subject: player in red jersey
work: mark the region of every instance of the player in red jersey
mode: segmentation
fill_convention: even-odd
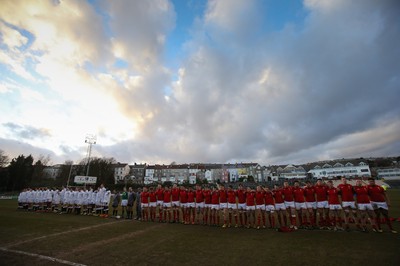
[[[265,208],[267,216],[269,223],[270,228],[275,228],[275,214],[274,216],[275,208],[275,204],[273,192],[267,187],[265,187],[264,190],[264,198]]]
[[[317,203],[317,211],[319,215],[318,225],[320,229],[324,229],[328,227],[329,223],[329,207],[327,195],[327,191],[328,187],[327,186],[322,180],[323,179],[318,179],[316,185],[314,186]]]
[[[310,223],[310,229],[314,229],[316,225],[316,211],[317,207],[315,195],[315,190],[310,181],[308,181],[306,182],[306,186],[304,189],[304,193],[306,202],[306,206]]]
[[[188,222],[187,221],[187,215],[188,197],[186,188],[183,186],[180,187],[180,192],[179,197],[180,201],[179,206],[180,204],[180,211],[182,214],[182,218],[181,222],[184,223]],[[178,214],[178,218],[180,216],[179,212]]]
[[[397,233],[392,226],[391,222],[389,217],[388,208],[390,205],[390,201],[386,194],[384,189],[382,187],[375,184],[375,180],[373,178],[369,178],[368,180],[369,184],[367,187],[368,189],[368,193],[370,197],[371,201],[371,204],[375,210],[377,227],[378,227],[378,232],[383,232],[380,225],[380,220],[382,214],[385,219],[387,224],[392,233]]]
[[[246,194],[246,208],[247,224],[247,228],[253,227],[256,228],[255,223],[255,191],[253,190],[249,187],[247,187]]]
[[[358,208],[360,215],[360,222],[362,227],[362,231],[367,233],[367,217],[369,217],[370,222],[373,229],[373,230],[377,231],[376,224],[375,226],[374,220],[375,222],[375,217],[372,205],[371,206],[370,199],[368,193],[368,187],[364,186],[361,179],[356,180],[356,186],[353,187],[356,195],[356,199]]]
[[[172,189],[171,192],[171,200],[173,215],[173,222],[179,222],[179,207],[180,209],[179,203],[180,189],[176,186],[178,185],[174,184]]]
[[[194,223],[195,221],[195,193],[191,187],[188,188],[187,197],[187,211],[188,215],[187,219],[186,224],[190,224],[190,222]]]
[[[163,212],[164,216],[163,221],[166,222],[171,222],[171,206],[172,208],[171,199],[171,191],[169,187],[167,185],[164,189],[164,191],[163,196],[164,194],[163,203]]]
[[[304,190],[300,185],[299,181],[294,181],[293,193],[295,204],[295,206],[301,229],[307,225],[307,210],[305,202],[305,198],[304,194],[305,194]]]
[[[205,223],[204,208],[204,196],[203,191],[200,185],[196,185],[196,199],[197,217],[197,222],[199,225],[200,221],[199,215],[202,214],[203,224]]]
[[[263,222],[263,228],[267,227],[266,226],[265,212],[265,208],[264,195],[265,193],[262,187],[261,186],[257,186],[256,188],[255,197],[256,210],[257,224],[257,229],[260,229],[261,223],[261,219]]]
[[[204,219],[203,217],[204,224],[209,225],[211,225],[211,191],[209,187],[205,187],[204,192],[203,190],[204,202],[204,209],[203,213]]]
[[[330,229],[334,229],[335,231],[339,229],[342,230],[342,217],[341,213],[342,207],[340,203],[339,196],[339,190],[333,186],[333,183],[330,179],[327,184],[328,184],[327,194],[328,196],[328,201],[330,210],[329,213],[331,222],[330,225]],[[336,226],[338,221],[340,227]]]
[[[294,202],[293,189],[289,184],[288,182],[284,182],[284,185],[282,190],[284,198],[285,204],[286,209],[290,218],[291,225],[290,228],[292,228],[296,230],[297,228],[296,223],[297,225],[296,215],[296,211]]]
[[[244,189],[242,184],[239,184],[236,194],[238,199],[238,211],[240,223],[242,227],[246,224],[247,224],[246,205],[246,192]]]
[[[218,189],[215,187],[213,187],[211,194],[211,211],[210,224],[213,226],[218,226],[219,224],[219,215],[218,211],[219,209],[219,194],[220,196]]]
[[[279,225],[282,228],[287,226],[287,216],[286,207],[284,203],[283,192],[282,187],[281,189],[278,185],[274,185],[274,188],[272,192],[274,196],[275,205],[275,209],[277,212],[278,219]]]
[[[155,192],[157,199],[157,204],[159,216],[159,222],[162,222],[163,204],[164,193],[164,189],[162,188],[161,184],[158,184],[157,188]]]
[[[150,187],[149,190],[149,203],[150,219],[153,223],[155,221],[156,215],[157,199],[154,188],[152,187]]]
[[[228,210],[229,222],[228,227],[231,227],[232,223],[232,215],[234,216],[235,220],[235,227],[238,227],[237,205],[236,197],[236,193],[231,185],[229,185],[227,193],[228,199]]]
[[[227,191],[226,191],[224,186],[220,184],[219,189],[219,201],[220,203],[218,216],[220,216],[221,213],[223,218],[224,223],[222,227],[225,228],[228,226],[227,219],[228,200],[227,197]]]
[[[144,221],[148,221],[148,216],[149,198],[149,194],[146,187],[143,187],[143,190],[140,196],[141,196],[141,201],[142,217]]]
[[[349,224],[352,220],[356,222],[357,223],[357,227],[361,227],[360,226],[357,222],[357,210],[355,205],[354,196],[354,190],[352,185],[347,183],[347,179],[344,177],[342,177],[341,180],[342,183],[337,186],[340,192],[342,201],[342,207],[344,211],[345,228],[348,232],[350,230],[349,225]]]

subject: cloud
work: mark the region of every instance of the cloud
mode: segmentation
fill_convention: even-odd
[[[51,135],[49,130],[44,128],[36,128],[32,126],[26,125],[22,126],[14,123],[9,122],[7,123],[1,124],[6,128],[8,128],[11,133],[18,138],[24,139],[28,139],[43,138],[50,137]]]
[[[87,2],[75,1],[21,4],[17,1],[3,1],[0,13],[2,38],[7,49],[0,49],[0,61],[16,74],[26,79],[38,76],[48,90],[20,90],[24,102],[35,115],[22,111],[20,105],[14,119],[2,120],[2,126],[19,137],[56,138],[50,148],[56,150],[58,158],[84,153],[83,138],[86,133],[97,133],[99,137],[93,153],[130,162],[220,162],[255,161],[265,164],[288,162],[302,162],[321,158],[384,155],[396,155],[400,141],[397,133],[399,119],[400,51],[396,46],[400,39],[397,1],[324,1],[308,0],[304,2],[305,16],[300,24],[288,23],[278,30],[266,32],[263,10],[264,1],[209,1],[202,15],[194,23],[189,40],[183,44],[178,69],[169,68],[165,58],[166,41],[179,21],[172,3],[165,0],[152,1],[105,1],[95,7]],[[0,93],[9,92],[9,83],[0,82]],[[39,113],[32,102],[37,102],[46,107]],[[51,134],[47,135],[41,130],[51,124]],[[30,117],[34,119],[31,124],[23,121]],[[374,136],[379,136],[379,141],[374,141]]]

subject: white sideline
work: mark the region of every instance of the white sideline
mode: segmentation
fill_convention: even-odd
[[[0,247],[0,250],[5,252],[9,252],[13,253],[26,255],[29,256],[47,260],[64,264],[68,265],[77,266],[87,266],[84,264],[82,264],[69,261],[48,256],[33,253],[25,252],[26,251],[13,250],[5,248]]]
[[[93,226],[83,227],[66,231],[63,231],[61,232],[48,235],[41,236],[36,238],[26,240],[14,243],[8,244],[10,245],[5,245],[5,248],[8,248],[18,246],[22,244],[23,244],[39,240],[51,237],[59,236],[60,235],[67,234],[80,231],[87,230],[99,227],[106,225],[110,225],[111,224],[125,222],[123,221],[114,221],[116,222],[111,222],[94,225]]]

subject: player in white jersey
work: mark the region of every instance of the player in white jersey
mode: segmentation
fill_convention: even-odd
[[[109,206],[111,198],[111,194],[112,194],[110,190],[107,190],[104,194],[104,196],[102,202],[103,210],[103,214],[107,214],[108,215]]]

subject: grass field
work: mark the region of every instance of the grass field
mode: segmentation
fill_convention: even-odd
[[[236,228],[226,229],[196,225],[166,224],[140,222],[136,221],[107,219],[97,217],[47,213],[35,213],[16,210],[16,200],[0,200],[0,265],[60,265],[64,264],[107,265],[241,265],[375,265],[400,265],[400,234],[391,234],[384,224],[384,233],[362,233],[357,231],[345,232],[299,230],[292,233],[283,233],[266,229],[260,230]],[[400,190],[389,190],[389,195],[392,202],[390,213],[392,217],[400,217]],[[400,232],[400,222],[394,222],[395,229]]]

